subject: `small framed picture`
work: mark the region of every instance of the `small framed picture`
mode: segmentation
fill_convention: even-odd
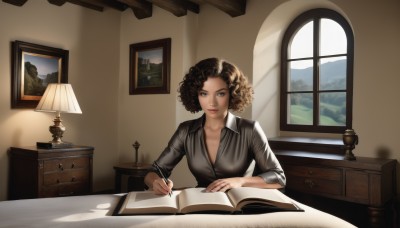
[[[14,41],[12,44],[12,72],[11,89],[12,93],[11,100],[11,108],[35,108],[40,100],[46,88],[49,83],[68,83],[68,62],[69,52],[66,50],[20,41]]]
[[[130,67],[129,90],[130,95],[145,94],[166,94],[170,93],[170,73],[171,37],[163,39],[139,43],[133,44],[130,45]]]

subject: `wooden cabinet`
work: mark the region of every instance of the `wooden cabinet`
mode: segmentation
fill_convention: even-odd
[[[316,195],[332,199],[350,202],[368,206],[369,218],[371,227],[385,227],[384,208],[388,202],[392,201],[396,194],[396,160],[392,159],[384,159],[360,157],[353,161],[345,160],[342,155],[338,155],[301,151],[282,150],[276,149],[274,151],[278,158],[285,172],[287,179],[286,189],[310,195]]]
[[[53,197],[90,194],[92,191],[92,165],[94,148],[86,146],[74,146],[69,148],[53,149],[41,149],[34,147],[11,147],[9,151],[10,164],[9,181],[9,199],[19,199],[36,198]]]
[[[149,164],[141,163],[129,162],[127,163],[122,163],[114,166],[115,174],[115,192],[118,193],[122,192],[122,186],[121,188],[122,182],[122,176],[125,175],[129,176],[128,181],[127,187],[127,191],[141,191],[145,190],[145,187],[144,178],[148,171],[151,167],[151,165]]]

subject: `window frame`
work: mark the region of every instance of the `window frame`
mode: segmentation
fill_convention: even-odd
[[[352,29],[350,25],[344,17],[337,12],[329,9],[317,8],[305,12],[296,17],[288,27],[282,39],[281,54],[281,76],[280,109],[280,130],[285,131],[313,132],[322,133],[342,133],[347,129],[352,129],[353,97],[353,78],[354,56],[354,37]],[[319,59],[330,57],[343,56],[343,54],[335,55],[331,55],[319,56],[319,45],[320,39],[318,35],[320,30],[320,19],[330,19],[338,23],[344,30],[347,40],[347,46],[346,79],[346,122],[345,126],[333,126],[319,125],[319,85]],[[312,58],[313,62],[313,124],[311,125],[287,124],[288,117],[288,95],[290,94],[288,91],[288,63],[290,62],[288,58],[288,52],[292,39],[298,30],[310,21],[314,21],[313,32],[313,54]],[[303,58],[297,58],[297,60],[301,60]]]

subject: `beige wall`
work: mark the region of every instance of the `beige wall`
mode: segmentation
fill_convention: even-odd
[[[177,17],[166,11],[153,6],[153,17],[142,20],[137,20],[129,9],[122,14],[121,23],[120,66],[119,89],[119,111],[118,120],[119,124],[118,141],[120,155],[119,161],[133,160],[134,158],[132,143],[137,140],[141,144],[139,151],[141,161],[150,162],[154,160],[166,145],[170,137],[173,133],[179,121],[178,118],[186,118],[181,116],[184,112],[181,107],[177,103],[177,86],[181,79],[183,73],[193,62],[193,57],[196,50],[195,43],[195,28],[197,28],[197,23],[196,16],[190,13],[184,17]],[[172,38],[171,47],[171,83],[170,94],[129,95],[129,44],[165,38]],[[179,170],[185,171],[183,166],[185,163],[181,163]],[[187,178],[190,184],[190,178]]]
[[[63,122],[67,130],[64,135],[64,140],[83,145],[90,145],[95,147],[94,165],[94,189],[109,189],[113,184],[113,170],[112,166],[118,159],[117,135],[118,85],[119,70],[120,16],[119,11],[107,11],[102,13],[76,6],[68,3],[61,7],[54,6],[45,1],[28,1],[22,8],[0,2],[0,108],[0,200],[4,200],[7,196],[8,160],[7,151],[10,146],[25,146],[34,145],[38,141],[52,140],[48,127],[53,124],[54,114],[35,112],[31,109],[10,109],[11,75],[10,41],[19,40],[69,50],[69,81],[72,85],[82,110],[83,115],[69,114],[62,115]]]
[[[259,120],[268,136],[292,135],[286,132],[279,132],[279,41],[287,23],[301,11],[314,7],[328,7],[343,13],[353,27],[355,37],[354,106],[353,125],[361,140],[355,151],[356,156],[387,157],[400,160],[400,144],[396,133],[400,126],[400,108],[397,101],[400,91],[396,88],[400,82],[396,57],[400,51],[400,4],[398,0],[369,1],[355,0],[310,1],[304,0],[281,1],[248,0],[246,15],[234,18],[209,5],[202,6],[198,15],[190,12],[185,17],[177,17],[157,7],[153,7],[153,17],[141,20],[136,19],[130,9],[123,12],[109,10],[101,13],[66,3],[63,7],[52,6],[45,1],[29,1],[21,8],[0,2],[0,86],[2,86],[0,100],[0,200],[6,199],[8,165],[7,150],[10,146],[32,145],[39,140],[44,140],[51,137],[47,130],[53,118],[50,114],[36,113],[31,110],[20,110],[10,109],[10,41],[21,40],[70,50],[69,81],[73,86],[84,115],[64,115],[64,122],[67,128],[65,139],[76,143],[95,146],[94,173],[94,187],[96,191],[111,189],[113,185],[113,164],[119,161],[134,160],[132,144],[137,139],[141,144],[139,151],[143,161],[152,162],[165,146],[179,122],[199,116],[186,112],[177,100],[176,87],[189,66],[204,57],[215,56],[225,58],[239,65],[252,81],[256,89],[256,101],[242,116]],[[171,93],[166,95],[129,95],[129,44],[157,39],[172,37],[171,78]],[[194,183],[186,168],[186,162],[182,163],[172,176],[177,186],[190,185]],[[335,134],[326,137],[341,137]]]

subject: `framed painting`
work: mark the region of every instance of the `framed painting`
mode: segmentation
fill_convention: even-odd
[[[171,37],[163,39],[139,43],[133,44],[130,45],[130,67],[129,90],[130,95],[145,94],[166,94],[170,93],[170,69],[171,47]]]
[[[14,41],[12,44],[12,63],[11,108],[35,108],[39,102],[46,88],[49,83],[68,83],[68,63],[69,51],[51,47],[19,41]]]

